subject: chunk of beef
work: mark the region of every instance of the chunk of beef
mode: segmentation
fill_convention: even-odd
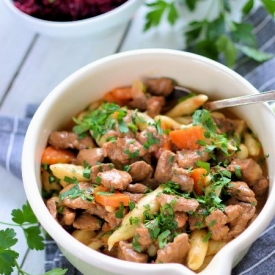
[[[207,225],[211,233],[211,239],[215,240],[216,241],[221,241],[226,236],[229,231],[229,227],[226,224],[228,221],[227,217],[221,210],[217,209],[212,211],[211,212],[206,218],[205,221],[206,227]]]
[[[132,244],[129,243],[125,241],[120,241],[118,245],[118,258],[122,260],[124,260],[132,262],[143,263],[147,263],[148,259],[148,256],[145,254],[137,252],[134,250]]]
[[[83,138],[79,138],[77,134],[73,132],[65,131],[52,131],[50,135],[48,141],[48,143],[56,148],[64,149],[69,148],[80,150],[90,148],[94,148],[95,146],[94,142],[91,137],[88,136]]]
[[[138,140],[149,153],[155,152],[156,151],[160,148],[161,148],[165,140],[165,138],[164,134],[160,134],[154,126],[148,126],[146,129],[139,133],[138,132],[137,138]]]
[[[144,91],[144,84],[139,80],[135,80],[132,85],[131,90],[132,99],[129,103],[128,106],[133,109],[146,110],[147,104],[147,95]]]
[[[84,212],[84,213],[77,217],[73,223],[73,227],[81,230],[92,231],[97,230],[101,228],[101,224],[100,220],[86,212]]]
[[[229,194],[234,197],[238,200],[245,202],[254,203],[252,204],[257,205],[257,200],[255,199],[255,195],[254,193],[245,182],[239,181],[235,182],[230,182],[228,185],[227,189],[226,189]]]
[[[238,203],[242,208],[242,213],[235,219],[230,222],[229,225],[230,230],[227,235],[224,239],[226,241],[230,240],[236,237],[244,231],[252,218],[253,218],[256,210],[255,206],[253,206],[250,204],[242,202]]]
[[[108,214],[104,217],[105,221],[109,224],[109,230],[112,230],[117,227],[120,226],[120,225],[122,221],[122,219],[121,218],[117,218],[115,215],[115,213],[106,213]]]
[[[142,224],[136,229],[136,233],[138,237],[137,239],[140,246],[141,250],[142,251],[146,250],[153,242],[153,241],[150,235],[148,228],[147,228]]]
[[[114,167],[115,166],[111,163],[101,163],[103,164],[98,164],[91,167],[90,171],[91,171],[90,175],[90,179],[93,183],[97,183],[97,179],[98,173],[103,172],[109,171],[113,169]]]
[[[234,159],[227,168],[230,172],[235,172],[237,167],[241,169],[242,179],[244,181],[250,186],[254,184],[254,182],[255,182],[261,178],[263,173],[262,169],[258,163],[254,160],[250,158],[250,159],[241,160],[239,159]]]
[[[235,133],[235,131],[239,129],[242,130],[245,128],[245,122],[242,120],[226,118],[219,117],[213,117],[213,119],[221,133],[226,133],[229,135],[233,133]]]
[[[123,193],[130,197],[130,201],[135,202],[133,203],[137,203],[143,196],[144,198],[144,194],[140,193],[132,193],[124,191]]]
[[[175,162],[176,155],[172,152],[169,150],[164,150],[161,154],[158,160],[154,175],[154,179],[158,182],[161,183],[166,182],[170,180],[172,176],[172,168]]]
[[[225,211],[225,213],[227,217],[227,221],[230,222],[234,220],[243,212],[243,208],[239,205],[238,204],[234,205],[230,205],[226,206]]]
[[[87,209],[91,207],[92,201],[85,199],[84,195],[90,196],[93,192],[94,188],[93,187],[90,183],[85,182],[81,182],[77,184],[70,184],[65,187],[60,193],[60,198],[64,196],[65,196],[63,200],[61,199],[60,199],[62,204],[72,209]],[[73,191],[72,188],[76,189],[71,193],[79,193],[79,196],[76,197],[75,194],[73,198],[70,197],[70,192]]]
[[[142,194],[146,193],[148,191],[148,187],[145,185],[140,183],[136,183],[134,184],[129,184],[126,190],[131,193],[135,193]]]
[[[188,217],[186,213],[182,212],[174,212],[174,219],[177,223],[178,226],[176,226],[180,229],[181,229],[185,226],[187,221],[188,221]]]
[[[252,187],[252,189],[254,192],[256,196],[260,196],[264,195],[267,191],[269,186],[269,183],[266,177],[262,176],[257,180],[255,181]]]
[[[91,203],[89,208],[85,210],[87,211],[85,212],[91,213],[89,214],[95,215],[102,219],[106,219],[104,218],[106,217],[108,213],[104,206],[101,205],[95,202],[94,202],[92,203]]]
[[[111,142],[108,142],[104,143],[102,147],[104,156],[109,157],[112,162],[115,163],[121,163],[122,165],[129,164],[132,159],[136,159],[139,157],[143,157],[147,152],[141,143],[136,140],[131,138],[125,138],[118,138],[115,143]]]
[[[147,114],[151,117],[153,118],[161,113],[162,108],[165,104],[165,98],[162,96],[151,96],[147,101]]]
[[[172,80],[167,78],[162,77],[160,78],[154,78],[148,79],[145,83],[146,89],[147,87],[147,92],[148,92],[154,95],[161,95],[165,97],[169,96],[172,92],[174,87]]]
[[[115,169],[111,169],[111,170],[103,172],[99,172],[97,176],[100,178],[100,184],[107,188],[112,188],[120,190],[125,190],[128,186],[131,181],[132,183],[132,178],[128,172],[127,174],[127,172]]]
[[[158,250],[157,254],[156,263],[178,263],[183,264],[190,248],[190,246],[188,236],[185,232],[181,234],[177,235],[172,243],[168,243],[164,248]]]
[[[61,224],[66,225],[72,225],[75,219],[76,215],[76,211],[67,207],[64,207],[62,211],[62,215],[61,220],[60,219]]]
[[[181,190],[187,192],[191,192],[193,191],[194,181],[190,176],[189,170],[178,167],[178,165],[174,165],[173,167],[171,181],[172,181],[179,185]]]
[[[46,205],[50,213],[55,220],[57,220],[57,204],[61,203],[60,202],[58,197],[53,197],[49,199],[48,199],[46,203]]]
[[[204,216],[202,215],[190,215],[189,217],[188,215],[188,220],[189,226],[191,231],[197,230],[201,228],[205,228],[206,226],[204,222]]]
[[[172,205],[174,210],[174,211],[187,212],[192,211],[196,211],[196,210],[199,205],[198,201],[194,199],[187,199],[183,197],[177,197],[173,195],[169,195],[162,193],[158,196],[157,195],[157,200],[160,204],[162,206],[165,204]]]
[[[144,161],[136,161],[130,165],[129,173],[132,177],[133,181],[143,181],[147,179],[149,177],[151,177],[153,170],[152,166],[147,163]]]
[[[179,166],[179,167],[184,168],[194,167],[197,161],[201,161],[205,162],[209,160],[210,157],[208,153],[206,152],[204,147],[201,147],[197,150],[182,150],[177,152],[177,162]]]
[[[84,149],[80,150],[77,156],[76,163],[80,165],[85,166],[85,164],[88,164],[90,166],[96,165],[98,162],[102,162],[104,159],[103,153],[101,148],[93,148],[89,149]]]

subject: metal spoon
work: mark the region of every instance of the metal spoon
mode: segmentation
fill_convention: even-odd
[[[202,107],[210,111],[225,108],[242,105],[252,104],[262,102],[270,101],[274,101],[275,99],[275,90],[270,91],[258,94],[247,95],[238,97],[230,98],[226,99],[207,102]]]

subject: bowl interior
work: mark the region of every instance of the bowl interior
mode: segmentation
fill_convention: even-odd
[[[93,266],[104,269],[107,274],[129,274],[129,270],[134,275],[141,274],[142,270],[149,274],[167,274],[166,266],[160,268],[155,265],[147,265],[124,262],[114,259],[91,250],[77,241],[63,230],[53,219],[46,208],[40,195],[40,164],[41,154],[46,144],[50,131],[62,128],[71,117],[84,108],[91,102],[98,99],[106,92],[115,87],[128,85],[138,78],[166,76],[175,79],[179,84],[207,94],[212,98],[225,98],[253,93],[257,93],[256,89],[241,77],[229,69],[211,60],[193,54],[171,50],[152,50],[140,50],[127,52],[111,56],[97,61],[79,70],[56,87],[42,103],[30,124],[25,140],[22,159],[23,181],[28,200],[36,215],[44,228],[57,242],[62,247],[63,253],[74,256],[73,262],[82,273],[88,274],[87,266]],[[233,262],[239,260],[238,253],[249,246],[267,226],[275,214],[274,185],[274,179],[275,169],[271,168],[275,160],[274,148],[275,132],[275,121],[273,113],[266,103],[247,106],[238,107],[233,110],[236,114],[246,120],[251,128],[257,135],[263,146],[264,153],[270,155],[267,159],[270,183],[269,198],[262,212],[251,226],[239,237],[234,240],[218,253],[228,258],[228,267],[230,273]],[[169,270],[173,270],[175,274],[194,274],[185,267],[176,265],[167,265]],[[217,268],[214,260],[208,268],[210,273]]]

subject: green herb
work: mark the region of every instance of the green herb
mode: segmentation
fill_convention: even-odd
[[[201,125],[206,130],[204,133],[205,138],[210,139],[211,139],[213,143],[211,149],[217,148],[221,149],[224,154],[229,155],[228,149],[230,144],[229,140],[226,135],[227,134],[218,134],[217,131],[217,127],[214,121],[211,116],[211,114],[208,110],[202,109],[200,110],[196,110],[193,115],[193,124],[196,125]],[[201,140],[197,143],[203,146],[206,146],[206,142]],[[210,150],[209,146],[207,150]]]
[[[124,154],[130,155],[129,156],[129,158],[132,159],[138,157],[140,152],[138,151],[140,150],[137,150],[133,152],[132,152],[128,149],[127,148],[124,152]]]
[[[118,209],[115,213],[115,217],[118,218],[123,218],[124,214],[123,216],[124,210],[124,206],[123,202],[120,202],[120,205]]]
[[[189,22],[183,33],[185,38],[187,48],[195,53],[209,57],[209,58],[223,62],[231,68],[235,65],[239,52],[259,62],[264,62],[274,55],[258,50],[257,40],[255,35],[252,31],[253,25],[244,22],[244,16],[248,14],[252,11],[254,4],[254,0],[247,0],[240,10],[243,16],[239,21],[234,20],[232,14],[231,6],[234,2],[226,0],[213,0],[209,1],[208,8],[205,9],[205,15],[200,16],[201,19]],[[186,0],[176,1],[155,0],[146,2],[148,9],[145,19],[144,31],[146,31],[151,28],[159,26],[164,19],[172,25],[181,20],[186,20],[180,16],[185,8],[194,13],[199,10],[198,5],[204,0]],[[274,1],[266,0],[260,0],[262,5],[274,18],[275,12],[275,5]]]
[[[129,172],[130,170],[130,165],[124,165],[123,167],[123,171]]]
[[[119,130],[122,133],[127,133],[129,131],[128,127],[123,118],[126,116],[127,112],[124,110],[120,109],[117,114],[117,118]]]
[[[71,178],[67,176],[65,176],[64,179],[64,181],[72,184],[77,184],[78,182],[76,178]]]
[[[131,201],[129,201],[129,210],[132,211],[135,207],[136,206],[135,202]]]
[[[40,226],[28,202],[22,206],[22,209],[15,209],[11,212],[13,223],[0,222],[0,224],[15,227],[19,227],[23,230],[29,249],[42,250],[44,249],[44,245],[42,233]],[[17,273],[21,275],[28,275],[28,273],[22,270],[18,262],[19,253],[11,248],[19,241],[16,237],[16,233],[13,228],[7,228],[4,230],[0,230],[0,274],[8,275],[12,274],[17,268]],[[67,269],[58,269],[60,268],[49,271],[42,275],[61,275],[66,273]]]
[[[210,231],[208,231],[206,235],[203,239],[203,242],[208,242],[212,235],[212,232]]]
[[[102,184],[101,183],[101,179],[102,181],[101,177],[97,176],[96,176],[95,180],[98,185]]]
[[[165,134],[164,133],[164,132],[161,126],[161,120],[159,119],[155,122],[155,126],[157,130],[157,132],[161,135]]]
[[[90,179],[91,169],[91,167],[87,165],[88,166],[84,166],[83,174],[83,178],[84,177],[88,179]]]
[[[60,199],[63,200],[67,197],[70,199],[74,199],[80,197],[81,197],[82,200],[91,201],[93,201],[94,198],[93,197],[91,194],[92,190],[87,189],[85,190],[80,189],[78,184],[77,184],[73,186],[73,187],[66,191],[60,194]]]
[[[141,252],[141,248],[139,244],[138,239],[139,235],[136,234],[133,238],[133,240],[132,244],[135,251],[140,252]]]
[[[140,223],[141,222],[139,217],[132,217],[132,215],[129,219],[130,225],[135,224],[135,225],[139,225]]]
[[[241,178],[242,177],[241,168],[239,165],[236,165],[235,170],[235,175],[239,178]]]
[[[168,241],[168,237],[171,233],[170,230],[165,230],[165,231],[161,233],[158,237],[158,243],[160,248],[162,248],[166,245]]]
[[[153,133],[149,132],[147,134],[147,139],[145,143],[144,142],[143,146],[145,149],[149,149],[151,146],[159,143],[159,139],[158,139],[155,137],[154,137]]]

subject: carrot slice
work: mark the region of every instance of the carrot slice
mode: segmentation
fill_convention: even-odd
[[[203,195],[204,191],[204,187],[206,186],[206,180],[207,170],[203,168],[194,168],[191,172],[190,176],[194,181],[194,192],[198,195],[200,196]]]
[[[103,97],[103,101],[104,100],[111,103],[115,103],[121,106],[125,106],[132,98],[132,96],[131,87],[124,87],[120,88],[117,88],[111,91],[106,93]]]
[[[120,192],[116,190],[113,192],[109,191],[111,190],[102,186],[98,186],[94,191],[94,197],[96,202],[104,206],[106,206],[119,207],[122,202],[124,206],[128,206],[129,205],[130,197],[125,194]]]
[[[129,100],[133,98],[132,96],[131,87],[123,87],[121,88],[117,88],[112,90],[111,92],[114,98],[120,99],[121,100]]]
[[[171,131],[169,133],[170,138],[173,143],[180,149],[192,149],[190,150],[198,149],[200,145],[197,142],[204,139],[204,131],[202,127],[198,125],[197,126],[193,126],[185,129],[179,129]]]
[[[59,163],[70,163],[75,159],[75,155],[72,151],[65,149],[59,149],[53,147],[53,146],[49,146],[45,148],[42,154],[41,164],[47,164],[49,165]]]

